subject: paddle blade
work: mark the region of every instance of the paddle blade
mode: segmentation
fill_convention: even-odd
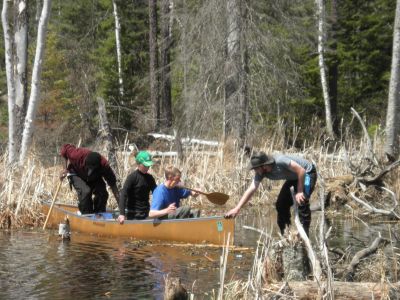
[[[228,201],[229,197],[229,195],[223,193],[217,192],[214,192],[206,194],[207,199],[211,202],[218,205],[223,205]]]

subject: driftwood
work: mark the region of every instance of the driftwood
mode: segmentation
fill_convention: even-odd
[[[291,194],[293,199],[294,207],[294,214],[295,218],[294,218],[296,226],[300,236],[302,239],[306,247],[307,253],[308,256],[312,266],[313,276],[314,276],[314,280],[319,281],[321,280],[322,272],[320,261],[318,259],[312,248],[311,243],[301,223],[300,222],[298,211],[298,207],[297,202],[295,198],[294,191],[293,187],[291,187]]]
[[[365,184],[380,184],[382,180],[382,177],[398,166],[400,165],[400,160],[398,160],[381,170],[377,175],[370,177],[368,177],[358,178],[359,181]]]
[[[335,299],[357,300],[384,299],[399,299],[400,289],[400,282],[392,284],[386,283],[358,282],[343,282],[335,281],[331,283]],[[287,292],[280,291],[281,296],[290,294],[294,295],[293,299],[309,300],[314,299],[318,299],[320,295],[319,296],[320,287],[325,284],[325,282],[319,283],[312,281],[305,281],[301,282],[288,282],[288,288],[285,288],[286,291],[291,290]],[[282,283],[264,286],[271,292],[278,291],[282,288]],[[279,299],[285,299],[284,297]]]
[[[220,143],[216,141],[210,141],[192,138],[181,138],[181,142],[183,145],[194,144],[198,144],[203,145],[219,147]],[[176,140],[176,136],[169,135],[157,133],[149,133],[148,135],[152,136],[157,139],[157,138],[162,139],[169,140],[167,141],[173,142]]]
[[[179,155],[180,154],[176,151],[164,151],[166,152],[160,151],[150,151],[152,150],[148,151],[154,158],[159,157],[178,157]],[[217,152],[209,151],[198,151],[193,153],[193,154],[198,155],[217,156],[219,153]]]
[[[343,276],[342,278],[347,281],[352,281],[357,266],[360,262],[360,260],[374,253],[378,250],[380,244],[386,244],[387,241],[383,239],[379,235],[370,246],[357,252],[350,263],[345,271]]]
[[[387,210],[375,208],[375,207],[365,201],[362,200],[357,197],[356,197],[354,193],[350,193],[351,198],[364,207],[367,211],[372,213],[379,214],[392,217],[398,219],[400,219],[400,216],[394,211],[395,207],[391,210]]]

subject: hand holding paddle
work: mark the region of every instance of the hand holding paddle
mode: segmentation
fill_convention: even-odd
[[[228,201],[229,197],[229,195],[223,193],[217,192],[207,193],[194,189],[187,187],[182,187],[184,188],[198,193],[202,195],[205,195],[209,201],[215,204],[219,205],[223,205]]]

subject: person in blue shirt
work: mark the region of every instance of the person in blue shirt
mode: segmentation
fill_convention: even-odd
[[[305,231],[308,236],[311,219],[311,213],[309,201],[317,180],[317,174],[315,165],[303,158],[292,155],[267,155],[263,152],[253,154],[248,168],[255,171],[255,177],[251,184],[244,193],[236,207],[232,209],[225,214],[226,218],[236,217],[241,209],[251,198],[260,185],[260,183],[265,177],[271,180],[285,180],[279,194],[276,202],[277,216],[277,222],[282,235],[286,227],[291,224],[290,208],[293,204],[293,200],[290,189],[292,186],[294,189],[294,198],[299,206],[299,217]]]
[[[190,196],[197,197],[199,193],[182,188],[181,179],[181,171],[177,168],[173,166],[169,166],[164,169],[165,177],[165,181],[156,188],[153,192],[149,215],[150,218],[170,219],[199,217],[200,211],[196,209],[193,209],[188,206],[180,206],[180,200]]]

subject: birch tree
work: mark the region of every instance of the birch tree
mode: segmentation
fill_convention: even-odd
[[[386,138],[384,148],[386,154],[390,160],[396,160],[399,153],[399,143],[400,121],[400,80],[399,76],[400,68],[400,0],[397,0],[396,5],[395,20],[394,24],[393,39],[391,73],[389,88],[387,113],[386,118]]]
[[[324,55],[325,49],[325,7],[324,0],[316,0],[317,15],[318,31],[318,61],[320,73],[320,77],[322,89],[325,108],[325,114],[327,134],[332,138],[334,138],[333,126],[331,110],[331,105],[329,95],[327,77],[326,72],[326,68]]]
[[[117,58],[118,70],[119,88],[119,92],[121,97],[125,96],[124,95],[124,90],[122,72],[122,64],[121,60],[122,60],[121,50],[120,33],[121,29],[118,12],[117,5],[115,0],[112,0],[113,7],[113,11],[115,23],[115,34],[116,44]]]
[[[9,155],[8,159],[9,163],[14,163],[16,160],[17,149],[16,144],[17,137],[16,136],[16,131],[15,96],[16,94],[15,89],[14,66],[13,43],[13,36],[9,18],[13,9],[12,2],[8,0],[3,0],[2,17],[2,23],[4,36],[5,52],[5,59],[6,69],[7,85],[8,107],[9,127],[8,133],[9,137],[8,142],[8,147]]]
[[[14,35],[15,53],[13,53],[16,67],[14,68],[15,86],[15,104],[16,126],[16,147],[19,148],[21,140],[24,118],[26,114],[27,104],[27,78],[28,36],[28,23],[27,0],[19,0],[14,2],[16,6],[14,20],[15,26]]]
[[[36,49],[35,56],[32,73],[31,88],[27,112],[25,119],[24,127],[22,136],[21,149],[19,159],[19,164],[23,164],[28,150],[32,142],[32,138],[34,131],[34,121],[36,116],[36,112],[40,101],[40,89],[41,69],[45,46],[46,35],[48,19],[50,14],[51,4],[51,0],[44,0],[43,3],[41,15],[38,25],[38,32]]]

